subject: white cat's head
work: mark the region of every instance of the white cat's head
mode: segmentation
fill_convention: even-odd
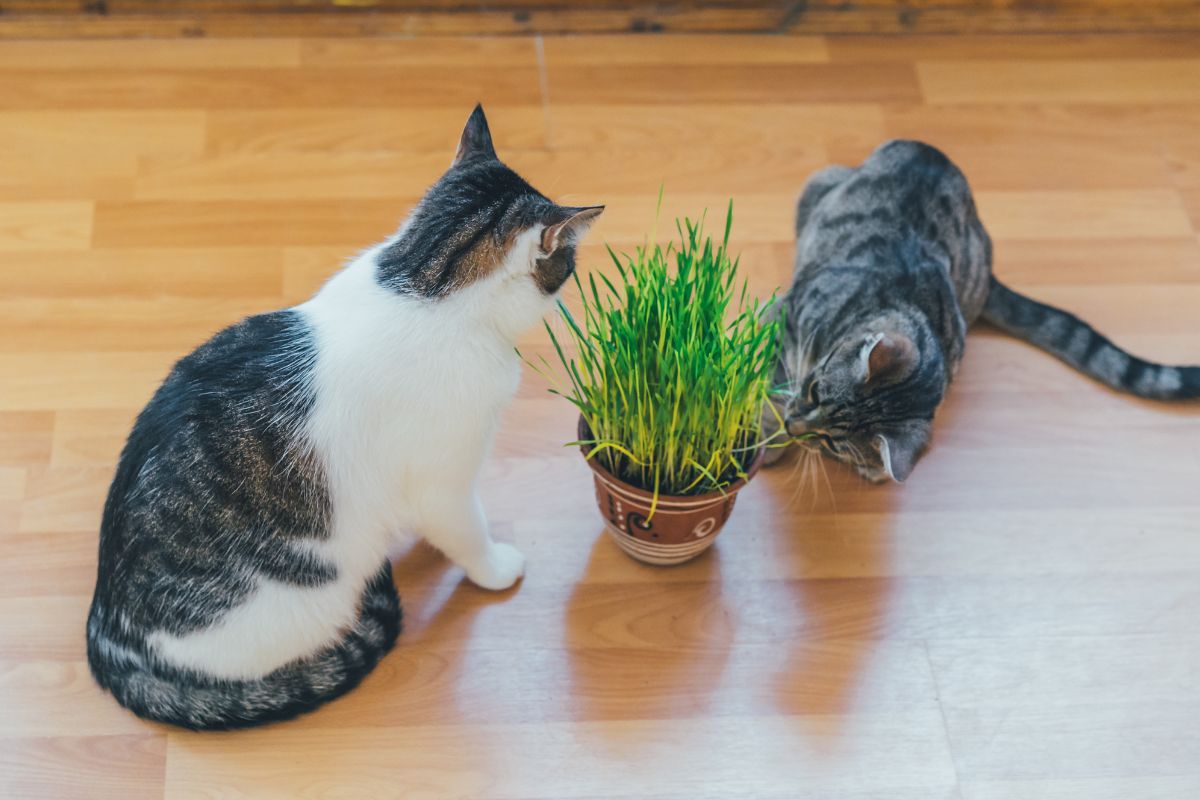
[[[575,245],[603,210],[603,206],[569,207],[554,204],[498,159],[482,107],[477,105],[467,122],[451,166],[427,192],[399,234],[383,248],[378,257],[377,281],[392,291],[437,302],[453,298],[457,304],[469,306],[477,315],[493,315],[501,328],[514,334],[534,323],[548,308],[550,301],[575,270]]]

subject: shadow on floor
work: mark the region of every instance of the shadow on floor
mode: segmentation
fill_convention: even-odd
[[[772,683],[775,709],[781,714],[835,716],[854,713],[866,699],[863,694],[869,691],[871,664],[880,640],[886,633],[893,583],[891,573],[892,513],[902,487],[893,484],[874,486],[862,481],[851,469],[828,460],[811,468],[804,478],[795,453],[768,473],[762,487],[778,523],[772,526],[778,561],[787,565],[783,584],[798,618],[789,626],[795,637],[780,644],[788,650]],[[823,733],[829,733],[829,719],[818,723]]]
[[[572,589],[563,621],[569,664],[569,716],[575,720],[668,719],[703,717],[721,713],[722,698],[713,696],[720,685],[737,638],[736,611],[726,603],[720,554],[715,547],[688,564],[671,567],[657,567],[639,564],[620,551],[600,527],[584,574]],[[624,745],[599,733],[602,745],[619,752]]]

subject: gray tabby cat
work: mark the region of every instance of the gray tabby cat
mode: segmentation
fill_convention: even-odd
[[[797,205],[795,279],[780,309],[785,316],[782,353],[775,380],[787,390],[763,419],[766,434],[778,434],[780,416],[791,435],[811,434],[827,454],[853,465],[868,481],[905,480],[930,440],[932,419],[961,361],[967,328],[980,318],[1032,343],[1112,388],[1149,398],[1172,400],[1200,398],[1200,367],[1156,365],[1129,354],[1075,316],[1023,296],[1002,285],[991,273],[992,248],[963,173],[939,150],[917,141],[892,141],[880,147],[858,168],[830,166],[811,177]],[[768,450],[771,460],[778,460],[784,449]]]

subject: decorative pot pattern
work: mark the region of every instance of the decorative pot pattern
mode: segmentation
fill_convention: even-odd
[[[606,521],[607,530],[621,548],[635,559],[648,563],[662,565],[677,564],[691,559],[710,547],[732,512],[738,492],[762,465],[764,452],[761,448],[755,455],[747,471],[747,478],[738,480],[725,490],[694,496],[660,496],[652,517],[653,494],[634,487],[616,478],[596,459],[588,459],[587,463],[593,472],[598,506]],[[592,436],[582,417],[579,423],[579,438],[584,441]]]

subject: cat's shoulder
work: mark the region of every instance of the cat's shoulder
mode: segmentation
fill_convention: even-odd
[[[864,171],[873,174],[886,173],[894,177],[912,176],[926,179],[931,177],[958,180],[964,179],[963,173],[951,158],[936,146],[919,140],[895,139],[880,145],[863,164]]]
[[[292,310],[279,310],[251,316],[225,328],[175,363],[139,417],[134,432],[152,430],[157,438],[165,438],[187,420],[203,418],[223,419],[231,426],[276,405],[284,398],[294,396],[311,370],[315,356],[315,345],[304,319]]]
[[[903,139],[893,139],[882,144],[867,158],[867,163],[892,165],[897,166],[913,162],[935,165],[947,165],[952,163],[947,155],[934,145],[919,140]]]
[[[249,316],[221,330],[178,362],[173,373],[185,373],[189,379],[205,383],[212,381],[227,382],[231,379],[242,380],[249,377],[251,372],[262,373],[287,366],[290,356],[301,356],[312,347],[310,325],[295,309],[283,309]]]

